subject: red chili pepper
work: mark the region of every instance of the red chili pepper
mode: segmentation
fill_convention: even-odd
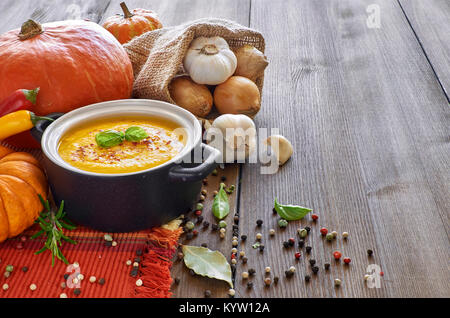
[[[10,113],[20,110],[31,110],[32,106],[36,104],[36,99],[40,88],[38,88],[31,90],[23,89],[19,89],[14,92],[7,98],[0,102],[0,117]]]

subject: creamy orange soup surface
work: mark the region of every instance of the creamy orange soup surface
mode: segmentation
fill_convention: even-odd
[[[170,160],[180,153],[186,142],[184,131],[177,124],[167,120],[155,117],[122,117],[97,120],[80,125],[72,129],[63,135],[59,143],[58,152],[62,159],[71,165],[82,170],[100,173],[126,173],[139,171],[158,166]],[[124,132],[130,127],[142,127],[147,132],[148,137],[137,142],[133,142],[125,140],[119,145],[108,148],[103,148],[98,145],[95,138],[98,133],[112,129],[117,131]]]

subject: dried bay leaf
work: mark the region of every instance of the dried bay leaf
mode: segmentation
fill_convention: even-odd
[[[182,249],[184,256],[184,263],[188,268],[193,270],[196,274],[207,277],[225,281],[233,288],[231,268],[229,264],[223,254],[218,251],[212,251],[207,248],[194,246],[183,245]]]

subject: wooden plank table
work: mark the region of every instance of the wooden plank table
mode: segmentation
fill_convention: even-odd
[[[266,72],[261,111],[255,119],[257,127],[276,128],[294,144],[294,156],[274,175],[261,175],[259,164],[231,165],[208,179],[204,218],[215,223],[210,211],[212,193],[225,175],[227,184],[236,184],[237,188],[231,198],[232,211],[226,220],[231,228],[235,212],[239,214],[239,233],[249,238],[238,246],[248,254],[248,264],[237,263],[235,278],[236,297],[450,297],[449,246],[450,176],[449,102],[448,98],[450,62],[449,2],[444,0],[427,1],[426,6],[419,0],[287,0],[175,0],[167,1],[129,0],[127,6],[149,8],[158,12],[164,24],[168,26],[203,17],[219,17],[233,20],[261,31],[266,39],[266,51],[270,64]],[[56,0],[7,0],[0,3],[0,33],[18,27],[30,17],[41,22],[75,18],[87,18],[100,23],[107,17],[120,11],[119,0],[60,1]],[[172,289],[175,297],[202,297],[206,289],[211,290],[213,297],[227,297],[227,283],[192,276],[181,262],[175,261],[172,274],[182,281]],[[291,222],[285,231],[277,227],[277,217],[271,213],[275,196],[282,202],[312,207],[320,217],[316,224],[309,217],[297,222]],[[294,259],[296,248],[284,249],[281,242],[296,236],[296,229],[309,225],[312,229],[306,243],[314,248],[309,256],[303,248],[300,262]],[[204,243],[230,257],[232,229],[222,241],[210,228],[188,243],[194,245]],[[369,288],[362,279],[369,264],[378,264],[384,273],[380,288]],[[353,259],[350,266],[332,262],[332,252],[338,249]],[[339,238],[331,243],[324,241],[319,232],[321,226],[338,231]],[[256,269],[253,289],[248,289],[240,274],[250,268]],[[265,266],[271,266],[271,277],[279,275],[279,284],[264,288]],[[321,270],[306,284],[303,277],[311,272],[308,262],[313,257]],[[265,250],[261,253],[251,247],[257,232],[262,233]],[[366,23],[375,5],[379,12],[380,28]],[[296,267],[296,274],[289,280],[283,274],[291,265]],[[343,281],[341,288],[334,287],[334,277]],[[332,263],[329,273],[322,270],[325,262]],[[344,231],[351,233],[345,242],[339,235]],[[260,229],[255,226],[257,218],[265,221]],[[276,235],[270,239],[267,231],[276,228]],[[365,252],[369,248],[376,251],[371,259]]]

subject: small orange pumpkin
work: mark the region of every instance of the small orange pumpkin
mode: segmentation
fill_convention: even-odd
[[[134,9],[131,13],[123,1],[120,5],[123,11],[123,15],[118,14],[109,18],[104,22],[103,27],[113,34],[121,44],[127,43],[133,38],[138,36],[146,32],[161,28],[163,27],[155,11],[143,9]]]
[[[22,152],[15,152],[0,145],[0,242],[12,237],[16,236],[32,225],[43,208],[38,196],[39,193],[45,199],[47,198],[48,188],[46,177],[38,161],[32,155]]]

